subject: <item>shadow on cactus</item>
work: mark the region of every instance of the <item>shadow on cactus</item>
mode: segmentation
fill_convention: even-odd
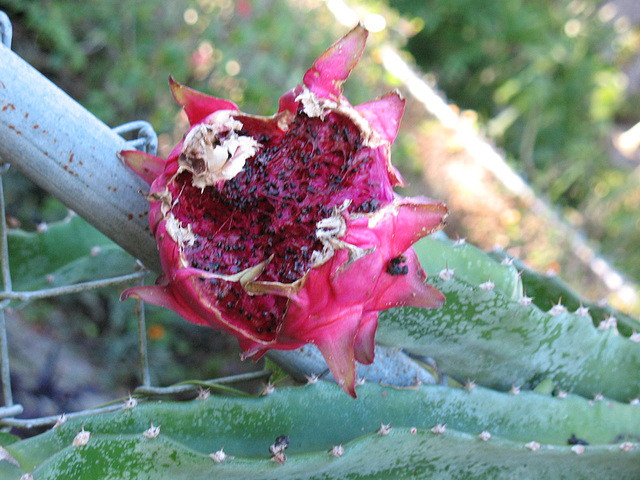
[[[155,286],[135,287],[123,292],[122,299],[133,296],[174,310],[189,321],[222,329],[237,337],[246,357],[259,358],[270,349],[293,350],[309,343],[317,345],[337,381],[348,394],[355,396],[355,361],[369,365],[374,359],[374,340],[379,311],[399,306],[440,307],[445,297],[428,283],[411,246],[419,239],[442,228],[448,211],[444,205],[426,198],[401,198],[391,188],[404,184],[399,172],[390,164],[390,145],[395,139],[405,103],[396,91],[354,108],[342,94],[341,86],[357,63],[365,47],[367,31],[358,25],[319,57],[304,77],[304,83],[281,96],[279,112],[269,118],[242,113],[235,104],[199,93],[170,80],[173,96],[184,108],[192,127],[166,160],[135,151],[122,151],[122,159],[150,185],[150,224],[159,248],[164,273]]]

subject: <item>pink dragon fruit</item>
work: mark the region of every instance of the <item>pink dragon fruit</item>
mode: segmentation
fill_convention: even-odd
[[[166,160],[136,151],[122,151],[123,160],[150,185],[150,226],[157,242],[164,273],[154,285],[131,288],[123,292],[122,299],[132,296],[172,309],[191,322],[220,328],[237,337],[246,357],[258,358],[270,349],[295,349],[310,342],[318,346],[340,386],[355,398],[355,360],[365,364],[373,362],[375,334],[379,311],[398,306],[441,307],[445,296],[428,284],[411,245],[422,237],[442,228],[447,211],[444,205],[426,198],[401,198],[391,188],[404,182],[390,162],[390,145],[395,140],[405,101],[395,92],[353,108],[342,94],[341,87],[362,54],[368,33],[359,25],[327,50],[304,76],[304,84],[281,96],[279,112],[268,118],[241,113],[235,104],[200,93],[170,80],[171,91],[186,113],[192,127]]]

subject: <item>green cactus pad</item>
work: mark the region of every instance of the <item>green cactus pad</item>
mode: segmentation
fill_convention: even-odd
[[[25,472],[32,472],[36,480],[64,478],[74,479],[253,478],[257,479],[310,478],[452,478],[574,478],[590,474],[605,478],[636,478],[640,475],[639,446],[629,443],[630,451],[622,451],[621,445],[640,439],[639,407],[598,401],[594,406],[578,395],[560,399],[529,392],[514,396],[477,387],[470,392],[438,385],[403,390],[368,384],[358,388],[359,400],[350,399],[336,385],[320,382],[314,385],[281,389],[268,396],[256,399],[214,397],[190,402],[148,402],[129,410],[72,420],[39,436],[4,446],[21,467],[0,461],[1,478],[16,480]],[[271,461],[269,447],[279,435],[288,435],[291,440],[284,466]],[[580,456],[566,443],[573,435],[590,443]],[[71,443],[83,426],[91,435],[86,446],[73,447]],[[217,464],[208,456],[224,447],[226,454],[236,457]],[[145,438],[142,434],[152,423],[162,428],[157,438]],[[344,454],[340,459],[327,454],[333,446],[343,444]],[[447,430],[438,436],[430,430],[437,423],[447,423]],[[387,435],[378,434],[381,424],[389,424],[393,430]],[[486,428],[492,439],[483,442],[478,436]],[[542,446],[535,452],[525,445],[535,440]]]

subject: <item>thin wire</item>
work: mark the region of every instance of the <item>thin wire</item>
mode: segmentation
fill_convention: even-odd
[[[6,330],[5,311],[8,302],[2,302],[0,305],[0,379],[2,383],[2,389],[5,407],[11,407],[13,404],[13,397],[11,384],[7,334]],[[10,272],[5,209],[5,204],[2,179],[2,172],[0,172],[0,261],[2,273],[2,279],[4,292],[10,292],[12,285]]]
[[[138,346],[139,352],[140,370],[142,386],[147,387],[151,385],[149,365],[148,351],[146,327],[146,320],[144,303],[139,298],[136,303],[136,310],[138,333]],[[144,278],[140,278],[140,285],[144,285]]]
[[[251,372],[211,380],[201,381],[189,381],[183,382],[167,387],[160,387],[142,386],[135,389],[133,394],[148,395],[172,395],[196,390],[200,387],[205,386],[217,386],[268,377],[272,374],[272,370],[259,370],[261,371]]]
[[[131,282],[147,275],[148,271],[140,271],[133,273],[106,279],[84,282],[67,286],[31,291],[10,291],[0,292],[0,299],[11,300],[15,300],[25,302],[82,292]]]

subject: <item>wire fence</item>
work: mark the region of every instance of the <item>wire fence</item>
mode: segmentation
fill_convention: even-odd
[[[270,371],[265,370],[204,381],[190,381],[166,387],[152,387],[149,370],[149,358],[144,303],[138,299],[135,310],[137,325],[139,368],[139,385],[132,393],[128,399],[116,399],[108,404],[100,407],[68,413],[62,412],[58,415],[29,418],[15,418],[24,412],[23,406],[14,402],[12,386],[6,319],[6,314],[13,302],[31,302],[109,287],[126,285],[134,282],[143,283],[149,271],[141,267],[131,273],[104,279],[89,281],[51,288],[22,291],[13,288],[9,254],[9,245],[3,177],[11,167],[10,162],[0,158],[0,265],[2,284],[0,295],[0,379],[4,405],[0,406],[0,428],[5,430],[12,428],[29,429],[54,425],[68,419],[113,411],[129,407],[140,399],[148,396],[169,395],[179,394],[205,388],[226,389],[223,385],[263,378],[270,375]],[[152,154],[156,153],[158,142],[157,134],[147,121],[134,121],[113,128],[113,132],[127,140],[123,148],[139,150]],[[0,39],[5,47],[11,48],[12,34],[12,26],[9,17],[0,10]]]

